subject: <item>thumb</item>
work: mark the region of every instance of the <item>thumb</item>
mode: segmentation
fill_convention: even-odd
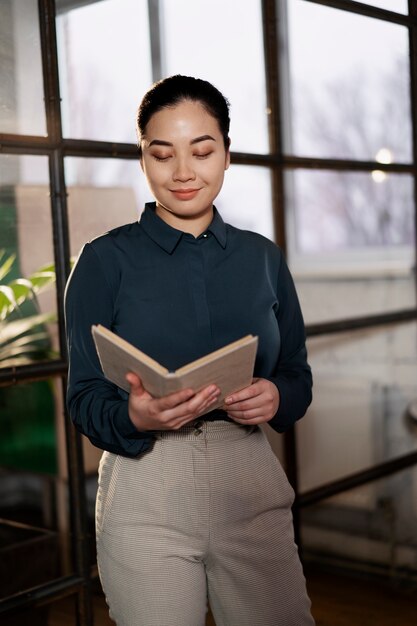
[[[126,375],[126,379],[130,386],[130,393],[136,396],[140,396],[146,393],[141,380],[140,377],[132,372],[130,372]]]

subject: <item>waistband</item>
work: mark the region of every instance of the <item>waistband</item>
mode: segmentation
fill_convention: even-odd
[[[242,425],[232,421],[221,420],[209,421],[202,419],[196,419],[178,430],[154,431],[153,434],[157,440],[165,439],[182,441],[186,440],[195,441],[196,439],[217,440],[231,440],[245,437],[255,431],[259,427]]]

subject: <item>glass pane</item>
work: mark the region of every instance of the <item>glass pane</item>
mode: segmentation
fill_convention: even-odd
[[[0,132],[16,134],[46,135],[46,120],[45,116],[38,14],[38,0],[3,0],[0,4],[0,64],[2,68],[2,79],[0,83]]]
[[[350,569],[355,568],[364,575],[386,576],[384,593],[390,596],[389,581],[392,585],[392,592],[396,594],[402,592],[402,597],[397,597],[397,606],[391,606],[390,619],[386,615],[378,614],[378,604],[382,601],[374,593],[369,598],[369,622],[365,613],[361,613],[360,619],[345,624],[382,624],[387,618],[387,623],[411,625],[415,622],[415,585],[405,586],[406,581],[411,583],[415,574],[417,558],[417,536],[415,530],[417,526],[417,468],[413,467],[388,477],[349,491],[302,510],[302,525],[301,532],[304,558],[311,562],[333,564],[339,568],[346,564]],[[346,606],[357,603],[350,602],[352,597],[346,600]],[[332,595],[331,586],[325,590]],[[381,602],[387,606],[393,603]]]
[[[3,597],[72,573],[69,492],[65,436],[63,386],[59,378],[49,380],[27,383],[0,388],[0,578],[2,582],[0,596]],[[102,451],[93,447],[84,436],[82,440],[85,471],[88,477],[86,486],[90,563],[95,564],[94,515],[98,464]]]
[[[41,382],[22,384],[17,386],[5,387],[0,388],[1,405],[0,418],[1,435],[0,440],[0,449],[1,467],[6,467],[54,475],[57,471],[57,458],[55,424],[55,390],[52,382],[40,381]]]
[[[143,94],[152,82],[151,73],[147,6],[146,0],[108,0],[104,2],[96,2],[70,10],[59,12],[57,20],[57,32],[59,51],[60,84],[63,115],[63,131],[65,137],[136,143],[135,127],[137,106]]]
[[[223,217],[224,221],[242,229],[256,231],[272,240],[274,239],[271,188],[271,176],[269,168],[250,166],[232,165],[226,172],[222,190],[215,204]]]
[[[294,219],[292,237],[292,247],[295,255],[303,254],[317,257],[336,253],[340,257],[347,254],[352,258],[357,254],[369,250],[379,250],[374,256],[382,261],[397,257],[402,251],[410,260],[414,243],[414,209],[413,180],[411,176],[400,174],[387,174],[378,169],[372,172],[349,172],[298,170],[287,174],[286,181],[289,209]]]
[[[138,160],[109,159],[68,157],[65,161],[65,175],[67,184],[71,250],[72,256],[77,255],[80,249],[85,242],[119,225],[137,220],[146,202],[154,200],[148,189]]]
[[[0,160],[0,243],[1,258],[0,291],[0,367],[10,367],[58,357],[58,348],[56,314],[56,297],[54,283],[54,259],[47,157],[1,155]]]
[[[360,268],[355,271],[349,271],[326,275],[320,272],[301,275],[297,271],[293,271],[298,293],[301,303],[305,321],[308,324],[346,319],[359,316],[374,315],[398,311],[416,307],[415,277],[412,271],[402,272],[377,271],[371,268],[368,272],[364,268]]]
[[[289,59],[291,82],[290,92],[292,119],[286,150],[297,155],[377,160],[382,148],[389,150],[391,160],[395,162],[410,162],[412,157],[411,136],[409,56],[408,30],[402,26],[299,0],[289,1]]]
[[[231,102],[231,128],[232,150],[256,153],[265,153],[269,151],[267,123],[267,113],[262,26],[261,2],[252,0],[240,0],[238,9],[239,13],[238,26],[236,20],[237,4],[232,0],[213,0],[209,2],[198,0],[191,2],[187,0],[162,0],[161,4],[163,11],[163,31],[161,35],[164,46],[164,73],[168,75],[180,73],[199,77],[214,83]]]
[[[360,0],[366,4],[377,7],[403,14],[408,14],[408,9],[407,0]]]
[[[314,378],[313,402],[306,416],[297,424],[298,448],[300,468],[299,478],[301,491],[306,491],[385,461],[391,460],[409,452],[417,450],[417,428],[412,425],[409,415],[411,405],[417,401],[417,323],[411,322],[396,325],[317,338],[311,338],[308,342],[309,360],[311,364]]]
[[[60,378],[0,388],[0,562],[1,598],[57,578],[72,571],[70,549],[69,512],[64,430],[62,384]]]

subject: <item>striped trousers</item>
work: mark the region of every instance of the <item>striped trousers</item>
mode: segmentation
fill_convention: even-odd
[[[217,626],[314,626],[303,574],[293,534],[291,507],[294,495],[283,470],[261,429],[224,421],[205,422],[198,421],[175,432],[160,432],[151,450],[134,459],[105,452],[100,462],[96,514],[97,555],[100,576],[111,616],[118,626],[204,626],[208,602]]]

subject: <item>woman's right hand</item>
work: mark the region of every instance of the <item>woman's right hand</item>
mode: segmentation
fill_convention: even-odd
[[[129,417],[138,431],[157,430],[177,430],[191,421],[195,419],[219,397],[220,391],[215,385],[209,385],[197,393],[190,389],[182,390],[161,398],[154,398],[145,390],[139,377],[133,373],[128,373],[126,379],[130,385],[130,391],[128,405]]]

